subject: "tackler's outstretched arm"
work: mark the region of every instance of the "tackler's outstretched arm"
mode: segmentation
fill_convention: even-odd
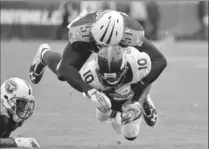
[[[145,86],[143,87],[147,87],[150,84],[154,82],[160,75],[163,71],[167,65],[167,61],[163,54],[148,40],[145,38],[144,37],[144,41],[142,46],[141,47],[137,46],[135,46],[138,50],[142,52],[146,52],[150,57],[152,65],[152,67],[150,73],[145,77],[141,80],[143,85]]]

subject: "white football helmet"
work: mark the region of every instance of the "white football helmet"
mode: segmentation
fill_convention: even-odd
[[[98,17],[95,22],[92,26],[91,31],[92,36],[94,40],[99,45],[118,45],[121,40],[123,36],[125,24],[124,26],[124,20],[120,12],[119,12],[112,10],[108,10],[101,12],[101,13]]]
[[[16,123],[17,122],[23,121],[29,118],[32,114],[34,110],[35,104],[34,98],[32,94],[32,88],[28,82],[22,79],[14,77],[15,78],[11,78],[3,82],[3,83],[1,86],[1,102],[2,106],[4,106],[13,117],[13,119]]]

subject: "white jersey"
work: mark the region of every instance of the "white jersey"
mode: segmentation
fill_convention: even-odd
[[[141,52],[136,49],[137,48],[131,47],[127,47],[126,49],[125,47],[125,52],[127,60],[128,64],[129,63],[132,74],[132,78],[129,82],[125,83],[119,88],[114,91],[114,93],[111,93],[110,96],[115,100],[131,100],[134,95],[134,94],[131,88],[131,85],[136,83],[148,75],[151,69],[151,61],[149,55],[144,52]],[[80,73],[81,76],[84,81],[94,88],[104,91],[108,91],[109,89],[101,83],[98,77],[96,70],[96,59],[94,58],[88,62],[81,68]]]

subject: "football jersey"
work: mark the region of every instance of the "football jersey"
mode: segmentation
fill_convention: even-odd
[[[114,100],[132,100],[134,93],[132,90],[131,85],[135,84],[148,75],[151,69],[151,62],[150,58],[147,54],[143,52],[139,52],[136,48],[132,47],[126,47],[125,50],[126,58],[128,63],[128,67],[129,67],[127,72],[126,79],[124,80],[122,85],[118,88],[111,88],[104,85],[100,79],[97,74],[96,67],[96,58],[94,58],[88,62],[84,64],[84,65],[79,72],[83,80],[88,83],[92,87],[105,92],[108,92],[108,96],[109,96]]]
[[[82,13],[73,21],[68,25],[69,32],[68,37],[69,35],[69,40],[71,43],[72,44],[76,42],[91,42],[91,34],[90,32],[92,24],[96,21],[97,17],[103,12],[101,11],[96,11],[98,12],[90,13],[86,13],[88,12]],[[121,46],[137,46],[135,45],[141,46],[143,43],[144,34],[144,30],[142,26],[135,20],[131,18],[127,15],[123,13],[121,13],[123,17],[124,21],[125,27],[124,33],[122,39],[120,43]],[[83,49],[85,48],[81,46],[82,50],[88,50],[92,51],[92,50],[96,51],[93,49],[87,49],[90,47]],[[76,47],[76,49],[81,49],[78,47]]]

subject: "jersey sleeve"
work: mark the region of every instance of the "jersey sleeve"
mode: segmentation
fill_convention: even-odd
[[[128,56],[128,61],[130,64],[132,69],[133,77],[133,83],[136,83],[140,81],[149,74],[149,73],[151,69],[152,63],[151,65],[151,60],[149,56],[149,55],[144,52],[139,52],[136,48],[132,47],[129,47],[127,52],[130,52],[130,56]]]
[[[92,86],[94,86],[95,82],[97,79],[97,77],[95,71],[96,67],[95,69],[95,59],[91,59],[91,60],[84,64],[80,71],[79,72],[81,76],[84,81]]]
[[[125,29],[122,40],[121,40],[120,44],[123,46],[140,46],[140,47],[142,46],[145,34],[145,32],[143,28],[140,23],[126,15],[122,14],[124,19],[125,25]]]
[[[144,52],[140,52],[140,54],[138,54],[137,59],[137,61],[138,69],[136,78],[137,82],[142,80],[142,79],[148,75],[151,70],[151,61],[149,55]]]

